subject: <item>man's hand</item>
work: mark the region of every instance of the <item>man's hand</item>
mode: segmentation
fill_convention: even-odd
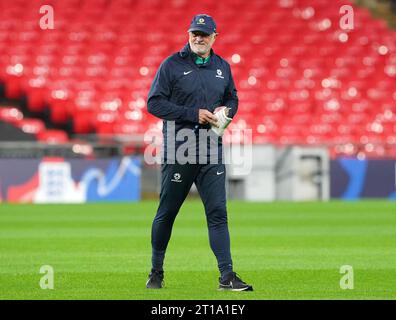
[[[202,124],[206,124],[208,123],[218,127],[217,120],[217,118],[209,111],[205,109],[199,109],[199,123]]]

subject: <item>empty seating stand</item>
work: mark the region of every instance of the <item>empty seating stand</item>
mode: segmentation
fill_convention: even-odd
[[[184,0],[52,0],[40,1],[16,0],[12,1],[0,0],[0,81],[4,83],[7,97],[17,99],[26,94],[28,109],[38,114],[49,108],[50,120],[55,124],[63,124],[72,121],[74,133],[123,134],[140,134],[149,128],[157,125],[158,120],[147,113],[145,104],[148,90],[156,70],[163,59],[183,46],[187,41],[187,27],[193,15],[204,12],[211,14],[218,23],[219,36],[213,49],[229,61],[232,67],[240,99],[240,110],[231,127],[247,127],[253,129],[253,143],[298,144],[328,144],[334,156],[355,154],[356,150],[371,156],[395,156],[396,140],[396,33],[388,29],[383,21],[374,19],[366,9],[354,6],[354,29],[347,31],[340,28],[340,7],[351,2],[338,0],[203,0],[195,2]],[[39,26],[39,7],[44,4],[53,6],[55,13],[55,30],[42,30]],[[41,137],[47,137],[39,123],[25,122],[24,127]]]

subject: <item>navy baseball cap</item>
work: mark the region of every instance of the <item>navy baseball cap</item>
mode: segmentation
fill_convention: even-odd
[[[212,17],[206,14],[199,14],[195,16],[194,16],[189,27],[188,32],[199,31],[203,32],[207,34],[211,34],[216,32],[216,25]]]

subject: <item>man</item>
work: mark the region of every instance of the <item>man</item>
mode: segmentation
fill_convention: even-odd
[[[159,207],[152,226],[152,269],[146,284],[146,288],[162,288],[164,281],[163,262],[175,218],[193,183],[195,183],[205,208],[209,233],[210,246],[216,257],[221,275],[219,279],[219,290],[252,291],[252,287],[241,280],[233,270],[230,248],[230,241],[227,220],[225,184],[225,168],[222,158],[222,144],[220,136],[214,143],[212,127],[218,127],[216,113],[226,107],[231,118],[236,114],[238,106],[238,99],[229,64],[213,52],[212,47],[217,36],[215,21],[205,13],[194,16],[189,29],[189,42],[181,51],[170,56],[161,64],[150,89],[147,105],[150,113],[164,120],[164,162],[161,169],[162,177]],[[174,154],[185,140],[181,141],[175,140],[175,135],[183,129],[192,134],[199,140],[201,131],[212,133],[209,142],[200,140],[196,147],[188,150],[193,154],[188,163],[181,164],[178,158],[174,159]],[[218,155],[217,162],[205,161],[214,154]],[[202,145],[211,150],[202,150]],[[174,124],[173,131],[170,124]],[[174,150],[171,143],[175,143]],[[198,158],[198,163],[194,162]]]

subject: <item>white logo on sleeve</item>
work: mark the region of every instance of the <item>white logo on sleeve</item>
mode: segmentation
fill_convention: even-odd
[[[184,75],[187,75],[193,71],[194,70],[189,70],[191,71],[184,72]]]
[[[216,77],[219,78],[224,79],[224,77],[222,75],[222,71],[219,69],[217,69],[217,73]]]
[[[218,175],[220,175],[224,173],[224,171],[219,172],[218,170],[216,173]]]
[[[176,173],[173,175],[173,179],[170,180],[173,182],[177,182],[179,183],[183,181],[179,179],[181,179],[181,175],[180,173]]]

